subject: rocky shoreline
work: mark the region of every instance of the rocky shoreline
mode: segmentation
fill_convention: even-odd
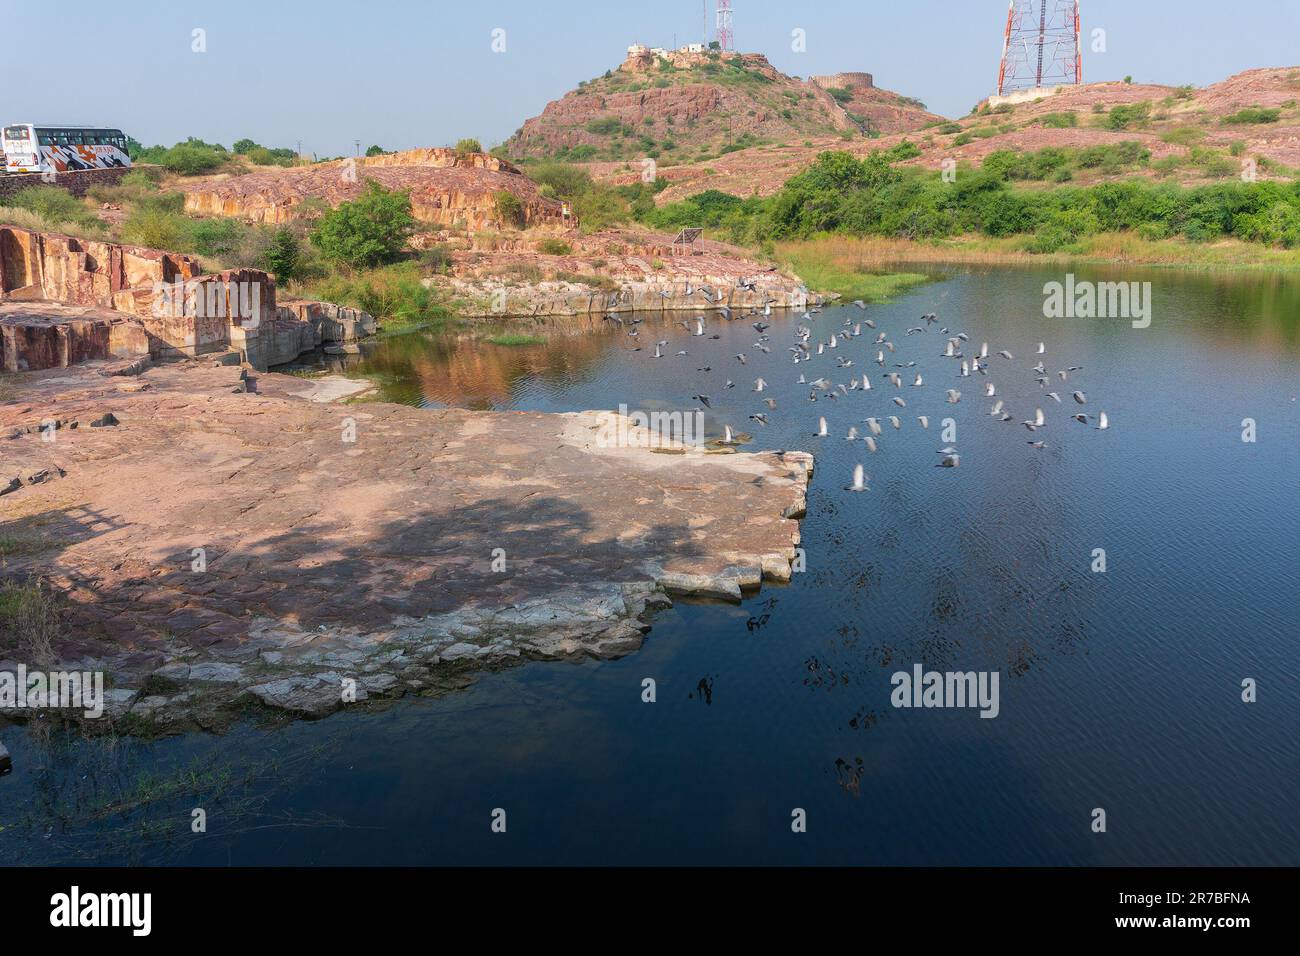
[[[463,684],[472,673],[526,660],[621,656],[640,647],[653,615],[680,594],[734,600],[766,581],[789,581],[813,462],[804,452],[747,454],[699,447],[604,447],[598,436],[628,426],[615,413],[540,414],[418,409],[388,404],[339,405],[321,382],[190,360],[113,376],[120,368],[104,363],[24,374],[18,398],[0,402],[4,471],[0,478],[0,577],[41,582],[61,596],[65,627],[48,670],[104,671],[107,681],[105,721],[86,722],[127,732],[160,733],[221,728],[253,707],[310,718],[411,693],[438,693]],[[26,662],[12,649],[0,648],[0,671]]]

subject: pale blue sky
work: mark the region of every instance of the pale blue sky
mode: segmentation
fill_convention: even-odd
[[[0,0],[0,39],[7,54],[0,122],[24,121],[117,126],[146,143],[171,143],[188,135],[228,144],[245,135],[270,146],[295,146],[324,155],[351,153],[353,140],[396,148],[446,143],[471,135],[489,145],[505,138],[550,100],[620,62],[629,42],[663,45],[697,40],[704,27],[701,1],[481,0],[475,3],[402,0],[225,0],[195,4],[167,0]],[[993,89],[1007,0],[733,0],[737,47],[766,54],[778,68],[797,76],[862,69],[874,74],[878,84],[919,98],[940,114],[961,115]],[[1108,53],[1085,53],[1085,80],[1118,79],[1204,85],[1246,68],[1300,64],[1300,0],[1083,0],[1084,34],[1099,26],[1107,31]],[[807,53],[792,53],[790,35],[795,27],[807,31]],[[207,53],[191,53],[191,30],[207,30]],[[506,53],[491,52],[492,29],[506,30]]]

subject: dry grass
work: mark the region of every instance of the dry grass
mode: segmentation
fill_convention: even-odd
[[[0,581],[0,647],[17,654],[24,663],[46,665],[55,662],[54,643],[60,632],[59,610],[55,596],[48,586],[37,580],[20,581]]]
[[[777,245],[777,255],[789,261],[815,261],[827,268],[857,271],[886,269],[902,263],[1015,264],[1054,264],[1075,262],[1139,264],[1176,267],[1284,271],[1300,270],[1300,250],[1285,250],[1231,240],[1214,243],[1194,243],[1176,240],[1149,241],[1130,233],[1110,233],[1085,238],[1070,250],[1052,254],[1033,254],[1024,250],[1025,237],[998,239],[971,237],[925,242],[878,238],[829,237]]]

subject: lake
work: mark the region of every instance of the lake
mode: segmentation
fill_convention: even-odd
[[[625,325],[585,317],[537,325],[545,344],[499,347],[468,335],[416,332],[365,343],[362,357],[318,359],[379,377],[385,399],[430,406],[566,411],[596,408],[690,410],[708,396],[707,428],[751,433],[750,449],[807,449],[818,458],[802,532],[807,566],[788,586],[767,587],[738,605],[681,602],[658,616],[642,650],[618,661],[526,664],[484,675],[462,692],[282,727],[243,723],[224,736],[196,734],[156,741],[84,741],[34,728],[4,730],[16,770],[0,781],[0,854],[7,863],[364,864],[617,864],[1300,865],[1300,453],[1300,282],[1278,275],[1077,268],[1078,281],[1150,281],[1152,325],[1136,330],[1128,319],[1045,319],[1044,283],[1066,280],[1061,270],[934,269],[933,281],[887,305],[829,307],[815,316],[774,312],[762,353],[753,317],[708,318],[705,336],[692,336],[694,315],[645,316],[637,346]],[[891,676],[922,669],[998,673],[999,710],[893,707]],[[959,377],[940,328],[967,333],[966,356],[989,342],[988,376]],[[880,368],[872,329],[814,354],[846,321],[873,320],[898,348]],[[868,373],[874,388],[830,397],[796,380],[846,382]],[[844,436],[870,415],[882,420],[877,454]],[[812,358],[795,366],[789,349],[800,324],[811,328]],[[1014,420],[991,417],[990,381]],[[844,491],[861,462],[870,492]],[[207,811],[207,834],[190,833],[193,808]],[[1040,407],[1048,424],[1032,433],[1020,424]],[[958,450],[960,468],[938,468],[944,446]],[[506,810],[507,833],[491,832],[494,809]],[[1042,359],[1051,382],[1041,389],[1031,366]],[[644,679],[655,680],[656,702],[642,702]],[[791,832],[794,811],[803,810],[807,832]],[[1243,702],[1244,680],[1255,681],[1257,700]],[[900,389],[880,376],[900,372]]]

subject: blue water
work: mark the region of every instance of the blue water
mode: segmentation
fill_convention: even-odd
[[[737,605],[681,603],[658,616],[642,650],[616,662],[530,663],[483,676],[470,688],[439,699],[406,699],[385,710],[271,728],[243,723],[226,735],[105,743],[6,729],[17,769],[0,784],[0,852],[6,862],[357,863],[521,863],[1139,865],[1300,865],[1299,499],[1300,285],[1279,277],[1077,270],[1080,277],[1152,281],[1155,318],[1146,331],[1121,320],[1044,320],[1042,285],[1063,275],[1022,270],[948,271],[892,304],[768,318],[771,354],[756,351],[752,319],[708,323],[721,340],[691,337],[673,319],[647,318],[639,353],[623,329],[596,319],[539,326],[546,344],[512,349],[433,333],[391,337],[369,348],[361,368],[385,373],[389,398],[420,404],[556,411],[612,407],[686,409],[701,390],[711,398],[710,429],[728,423],[755,436],[752,448],[805,448],[818,457],[802,533],[808,570]],[[968,709],[894,709],[889,675],[913,667],[1000,672],[1000,715],[989,720]],[[811,324],[814,344],[841,328],[845,317],[874,319],[898,346],[888,363],[915,361],[927,385],[898,392],[881,379],[871,332],[796,368],[786,350],[797,324]],[[957,379],[938,327],[991,344],[990,376]],[[798,376],[872,374],[874,390],[810,404]],[[875,455],[843,438],[849,426],[897,413]],[[1074,389],[1111,417],[1107,433],[1072,422]],[[936,469],[945,417],[954,418],[961,468]],[[761,374],[778,406],[765,429],[747,419],[761,407],[751,384]],[[1063,405],[1044,398],[1031,373],[1037,341]],[[994,381],[1015,422],[991,419],[982,383]],[[871,477],[866,495],[842,491],[859,461]],[[1050,424],[1033,436],[1018,423],[1042,406]],[[190,833],[192,808],[208,810],[208,833]],[[940,315],[930,332],[904,336],[929,311]],[[493,808],[506,810],[507,833],[490,832]],[[1258,681],[1258,702],[1242,702],[1242,679]],[[1108,572],[1091,572],[1093,549],[1106,549]],[[640,700],[645,677],[657,681],[657,703]],[[791,832],[793,809],[807,812],[807,833]],[[1106,810],[1106,833],[1092,833],[1093,809]],[[1258,441],[1242,442],[1244,418],[1256,421]],[[658,338],[670,338],[667,358],[649,357]],[[961,405],[945,404],[944,389],[961,388]],[[831,437],[811,437],[822,414]],[[1054,372],[1082,365],[1064,384]]]

